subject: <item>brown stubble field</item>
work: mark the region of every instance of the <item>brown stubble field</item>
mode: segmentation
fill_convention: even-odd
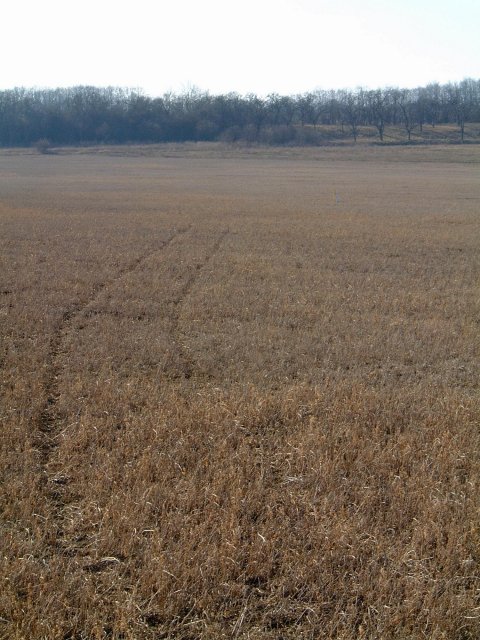
[[[475,639],[480,635],[479,399],[480,154],[479,147],[319,149],[312,151],[235,150],[208,145],[67,152],[45,157],[22,151],[0,153],[1,502],[0,541],[0,637],[16,639],[293,638]]]

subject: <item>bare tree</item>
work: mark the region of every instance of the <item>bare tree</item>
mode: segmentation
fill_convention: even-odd
[[[411,100],[411,92],[407,90],[403,90],[399,98],[398,103],[402,116],[403,124],[408,136],[408,141],[411,142],[411,135],[417,124],[416,117],[417,119],[417,112],[416,103]]]
[[[381,142],[384,142],[384,134],[388,113],[388,95],[380,90],[372,91],[367,93],[367,98],[369,109],[371,112],[371,119],[372,123],[377,129]]]
[[[344,118],[349,127],[355,143],[356,144],[359,133],[359,129],[363,107],[359,92],[345,92],[342,108]]]
[[[464,81],[458,85],[457,83],[447,86],[447,93],[449,97],[449,103],[460,131],[461,142],[464,143],[465,133],[465,125],[467,121],[470,106],[469,103],[466,90],[468,86],[467,81]]]

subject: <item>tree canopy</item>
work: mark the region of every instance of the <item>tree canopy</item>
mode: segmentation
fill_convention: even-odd
[[[334,125],[356,140],[361,126],[374,127],[380,141],[384,141],[385,127],[393,125],[404,127],[410,141],[413,130],[421,131],[425,125],[452,124],[458,126],[459,139],[464,140],[465,123],[480,122],[480,80],[466,79],[459,83],[431,84],[413,89],[385,88],[374,90],[318,90],[292,96],[273,94],[263,97],[251,94],[244,96],[234,93],[219,95],[193,90],[180,94],[169,93],[157,98],[146,96],[140,91],[115,87],[99,88],[90,86],[50,89],[20,88],[0,91],[0,146],[30,146],[40,140],[56,145],[70,145],[104,143],[145,143],[222,140],[232,142],[241,140],[271,144],[318,144],[321,140],[317,129],[322,125]]]

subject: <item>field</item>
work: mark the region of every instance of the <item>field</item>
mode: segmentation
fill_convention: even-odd
[[[195,145],[90,149],[41,156],[24,150],[0,152],[0,329],[1,333],[0,548],[0,637],[7,639],[294,639],[474,639],[480,637],[480,365],[480,150],[477,146],[265,150]]]

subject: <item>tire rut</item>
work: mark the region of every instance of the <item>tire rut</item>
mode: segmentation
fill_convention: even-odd
[[[61,474],[50,474],[48,468],[53,452],[58,446],[58,440],[61,434],[62,418],[57,406],[60,395],[58,384],[61,377],[62,365],[60,358],[68,352],[62,350],[62,345],[66,337],[72,329],[72,322],[96,300],[103,291],[136,269],[154,255],[165,250],[179,235],[188,232],[193,225],[189,225],[184,228],[173,232],[168,239],[164,241],[160,247],[139,256],[117,272],[116,276],[106,281],[96,288],[93,293],[85,302],[73,305],[63,313],[51,338],[46,365],[47,374],[44,389],[46,399],[38,417],[35,431],[37,438],[36,448],[39,452],[39,462],[41,482],[46,489],[46,495],[47,499],[53,507],[54,521],[53,526],[57,528],[57,535],[62,536],[60,518],[65,505],[62,488],[68,484],[69,479]]]
[[[180,308],[190,294],[199,278],[199,277],[219,250],[226,237],[229,233],[229,229],[225,229],[219,235],[205,259],[190,276],[185,283],[174,302],[175,311],[171,330],[172,338],[176,346],[178,355],[182,365],[183,376],[175,375],[176,378],[182,377],[186,379],[190,379],[195,369],[195,363],[192,357],[186,354],[184,349],[181,344],[179,328],[180,318]]]

